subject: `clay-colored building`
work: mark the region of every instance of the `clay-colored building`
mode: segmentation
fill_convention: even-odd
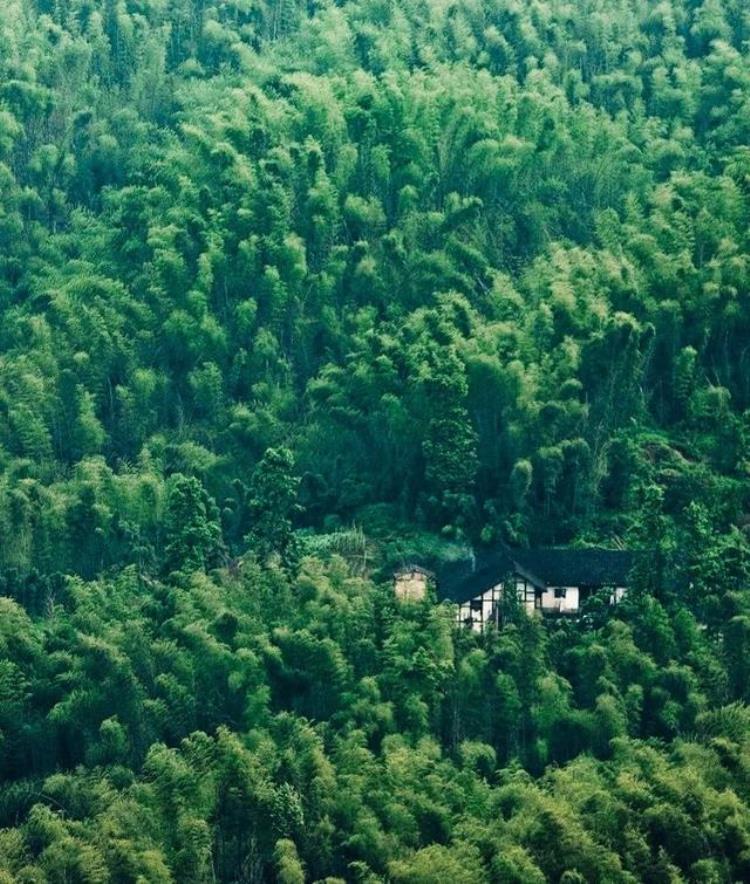
[[[417,565],[409,564],[395,572],[393,576],[395,593],[397,598],[402,601],[420,601],[424,599],[427,593],[428,586],[435,580],[435,574]]]

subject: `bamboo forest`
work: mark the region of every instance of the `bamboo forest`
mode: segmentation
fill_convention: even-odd
[[[0,884],[728,884],[750,881],[750,4],[745,0],[2,0],[0,7]]]

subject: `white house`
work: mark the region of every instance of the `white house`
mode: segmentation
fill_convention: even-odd
[[[578,614],[585,599],[593,593],[605,588],[610,590],[610,604],[618,603],[625,593],[633,563],[633,553],[624,550],[547,548],[532,550],[503,550],[449,565],[437,575],[438,597],[458,604],[457,617],[460,623],[476,631],[482,631],[489,626],[499,626],[502,615],[502,602],[507,592],[512,591],[529,614],[574,616]]]

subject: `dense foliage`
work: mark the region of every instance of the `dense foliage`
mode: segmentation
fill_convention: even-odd
[[[3,0],[0,23],[0,882],[433,882],[726,882],[750,879],[750,254],[750,12],[742,0],[307,0]],[[649,549],[626,602],[615,611],[595,598],[580,621],[555,627],[514,613],[499,635],[456,634],[450,609],[432,602],[398,607],[384,577],[389,563],[413,551],[442,556],[495,543],[609,543]]]

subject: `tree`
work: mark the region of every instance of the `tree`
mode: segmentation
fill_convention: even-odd
[[[305,880],[304,868],[299,859],[296,847],[293,841],[289,839],[280,839],[277,843],[274,851],[277,868],[278,881],[282,884],[304,884]]]
[[[169,573],[173,571],[188,573],[195,570],[204,570],[218,563],[223,552],[223,544],[217,508],[197,478],[176,474],[167,482],[166,509],[164,519],[164,572]]]
[[[464,367],[454,348],[433,348],[428,361],[422,368],[421,393],[425,398],[424,405],[429,414],[423,445],[426,491],[436,500],[436,514],[446,516],[460,524],[472,515],[475,481],[478,465],[476,450],[476,436],[465,402],[468,389]]]
[[[245,539],[252,551],[263,561],[277,554],[285,567],[294,567],[299,556],[293,528],[293,519],[301,511],[297,501],[300,480],[294,473],[294,458],[290,449],[282,448],[268,448],[251,476],[248,504],[252,526]]]

